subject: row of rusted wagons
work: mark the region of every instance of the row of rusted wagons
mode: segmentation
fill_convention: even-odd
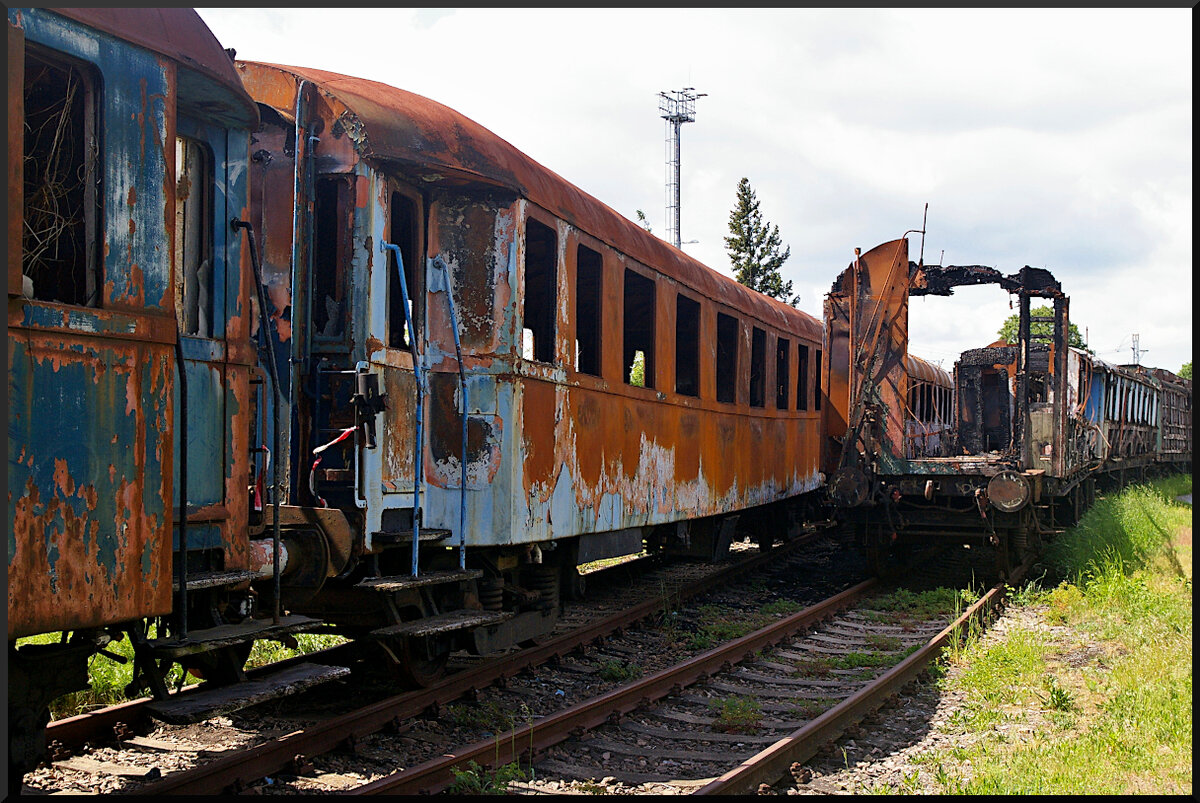
[[[347,635],[414,684],[436,679],[452,649],[486,652],[536,638],[552,628],[563,597],[583,593],[580,564],[651,549],[716,559],[745,532],[769,543],[826,511],[830,476],[847,476],[845,454],[865,455],[857,411],[879,406],[879,378],[904,398],[900,456],[926,457],[957,448],[959,395],[949,374],[914,357],[854,366],[864,332],[832,342],[827,322],[748,289],[658,239],[461,114],[423,97],[373,81],[314,69],[235,61],[191,9],[8,9],[9,487],[8,594],[10,766],[17,778],[40,758],[49,702],[87,684],[87,661],[115,639],[131,639],[135,688],[150,690],[163,718],[176,716],[168,686],[179,667],[215,686],[237,683],[251,643],[315,631]],[[1153,424],[1177,378],[1130,375],[1128,381],[1157,395],[1128,432]],[[1129,443],[1150,461],[1151,438],[1106,434],[1107,460]],[[1190,453],[1190,413],[1172,423],[1171,442]],[[857,470],[867,506],[887,480]],[[921,271],[903,254],[905,288]],[[314,665],[307,683],[338,674]],[[903,238],[868,254],[900,253]],[[49,643],[31,643],[29,636],[63,634]]]

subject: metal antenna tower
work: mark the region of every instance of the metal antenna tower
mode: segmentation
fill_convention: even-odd
[[[1139,334],[1132,334],[1132,344],[1133,360],[1134,364],[1140,364],[1140,355],[1150,349],[1139,349]]]
[[[666,214],[669,239],[676,248],[681,247],[680,208],[680,128],[683,123],[695,122],[695,102],[697,98],[706,96],[706,93],[697,94],[694,87],[687,87],[680,90],[673,90],[659,93],[660,101],[659,105],[660,115],[667,123],[666,146]]]

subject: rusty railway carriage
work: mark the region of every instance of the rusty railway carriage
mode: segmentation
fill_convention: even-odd
[[[145,687],[166,698],[164,670],[177,661],[200,676],[222,681],[244,678],[240,668],[254,639],[320,624],[297,618],[256,618],[251,579],[274,575],[272,544],[251,541],[252,412],[263,383],[253,339],[254,281],[244,235],[227,221],[246,217],[251,133],[260,121],[228,55],[192,9],[88,9],[8,9],[8,402],[8,703],[10,783],[16,784],[42,753],[48,702],[62,694],[88,686],[88,659],[115,638],[131,637],[135,651],[134,693]],[[61,632],[59,643],[20,643],[18,638]]]
[[[1143,479],[1148,472],[1191,469],[1191,382],[1161,369],[1107,365],[1068,343],[1068,298],[1049,271],[1028,267],[1008,277],[987,266],[927,266],[908,261],[907,240],[899,239],[858,255],[835,283],[824,308],[829,357],[825,380],[829,389],[824,457],[830,495],[856,530],[877,568],[887,570],[903,557],[910,560],[924,547],[962,542],[993,547],[1000,575],[1039,548],[1042,537],[1074,522],[1093,500],[1097,480]],[[949,295],[955,286],[995,283],[1020,298],[1018,342],[964,351],[955,366],[951,398],[945,398],[945,385],[907,355],[909,295]],[[940,436],[934,444],[913,421],[924,394],[934,408],[954,413],[940,418]],[[1032,298],[1050,299],[1054,314],[1042,321],[1030,314]],[[1039,337],[1035,323],[1045,324],[1052,334]]]
[[[259,103],[263,124],[252,147],[251,212],[280,377],[286,529],[324,541],[331,565],[283,588],[285,606],[379,643],[413,682],[436,674],[453,647],[484,651],[536,638],[554,626],[561,595],[581,593],[578,564],[652,548],[716,557],[728,544],[738,518],[780,523],[780,501],[817,495],[820,398],[815,382],[823,343],[819,321],[727,279],[657,239],[459,113],[427,99],[377,82],[306,68],[238,62],[245,87]]]

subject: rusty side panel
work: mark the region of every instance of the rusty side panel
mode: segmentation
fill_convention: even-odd
[[[844,452],[851,448],[902,459],[905,454],[905,411],[908,389],[907,365],[909,266],[906,238],[883,244],[860,256],[839,276],[825,302],[826,336],[829,352],[826,369],[829,397],[825,418],[828,440],[825,458],[826,469],[831,475],[855,455]],[[836,440],[849,439],[844,450]]]
[[[58,629],[84,627],[170,611],[170,509],[164,502],[172,498],[172,478],[162,467],[171,465],[171,442],[173,354],[170,345],[103,341],[92,338],[9,331],[9,463],[8,616],[9,638]]]

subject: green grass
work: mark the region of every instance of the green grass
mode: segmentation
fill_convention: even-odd
[[[1192,794],[1192,678],[1191,507],[1174,501],[1176,496],[1191,492],[1191,476],[1177,476],[1101,498],[1078,524],[1051,544],[1045,557],[1050,585],[1023,588],[1009,600],[1011,606],[1029,606],[1045,627],[1012,628],[1000,640],[982,639],[975,633],[951,656],[952,668],[939,682],[967,695],[951,724],[963,737],[958,746],[922,756],[922,763],[945,794]]]
[[[715,718],[713,726],[715,730],[722,732],[737,733],[752,733],[756,731],[762,718],[762,712],[760,704],[755,699],[744,696],[735,696],[730,698],[712,701],[708,705]]]
[[[125,691],[132,679],[133,649],[128,637],[107,644],[105,651],[127,659],[123,664],[102,654],[94,654],[88,661],[89,688],[64,695],[50,705],[51,719],[62,719],[128,700]],[[313,634],[297,634],[295,649],[274,641],[256,641],[244,667],[250,669],[300,654],[306,654],[328,648],[346,640],[337,636]],[[50,633],[18,640],[18,645],[30,643],[57,643],[62,634]],[[169,670],[166,681],[169,688],[174,689],[178,684],[183,669],[176,663]],[[184,684],[198,683],[200,679],[188,674]],[[154,637],[152,628],[150,638]]]

